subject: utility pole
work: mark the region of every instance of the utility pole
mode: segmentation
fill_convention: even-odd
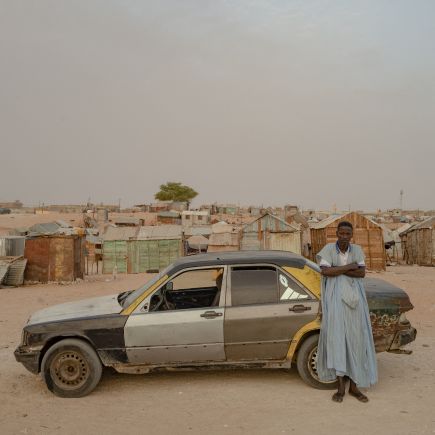
[[[404,191],[402,188],[400,191],[400,210],[403,211],[403,199]]]

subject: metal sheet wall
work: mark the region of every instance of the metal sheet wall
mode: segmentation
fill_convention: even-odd
[[[243,232],[241,236],[240,245],[241,246],[241,250],[245,250],[249,251],[254,250],[260,250],[261,248],[261,240],[258,239],[259,233],[255,232]]]
[[[103,246],[103,273],[113,273],[116,265],[117,272],[122,273],[127,273],[127,241],[123,240],[111,240],[109,241],[104,241]]]
[[[178,239],[176,240],[132,240],[128,241],[127,273],[137,273],[146,272],[152,270],[160,270],[166,267],[177,259],[182,255],[182,241]]]
[[[421,229],[416,229],[405,234],[402,238],[402,242],[405,246],[405,251],[404,256],[407,264],[417,264],[423,266],[431,266],[435,265],[435,229],[427,228],[419,228]]]
[[[25,247],[25,237],[21,237],[15,236],[11,237],[5,236],[0,238],[0,256],[23,256]]]
[[[301,254],[301,237],[300,233],[296,232],[297,233],[270,233],[270,249],[275,250],[280,250],[287,251],[299,254]]]
[[[40,282],[46,282],[53,281],[57,282],[68,281],[73,281],[78,278],[83,278],[84,274],[84,244],[81,237],[39,237],[26,240],[25,252],[25,256],[28,261],[25,271],[25,280]]]

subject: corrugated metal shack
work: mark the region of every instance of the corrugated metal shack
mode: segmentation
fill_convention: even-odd
[[[103,273],[113,273],[116,271],[122,273],[127,273],[127,241],[131,239],[135,239],[139,231],[139,227],[118,227],[108,226],[103,236]]]
[[[350,213],[339,215],[333,215],[311,226],[311,235],[312,259],[314,262],[318,252],[328,243],[332,243],[336,241],[336,234],[338,223],[342,221],[347,221],[351,222],[354,228],[353,239],[353,243],[360,245],[365,253],[367,268],[371,270],[386,270],[386,256],[382,228],[376,223],[362,215],[355,212],[348,212]]]
[[[401,242],[402,242],[403,256],[407,264],[417,264],[423,266],[435,266],[435,217],[431,217],[420,223],[412,225],[410,228],[400,234]]]
[[[28,262],[25,272],[25,281],[40,282],[44,283],[52,281],[62,282],[65,281],[73,281],[79,278],[83,279],[85,267],[85,244],[84,237],[77,235],[65,235],[56,234],[52,235],[43,235],[30,237],[26,240],[25,253],[24,255]]]
[[[127,273],[136,273],[156,271],[163,269],[183,255],[182,228],[180,225],[163,225],[161,226],[147,226],[141,227],[137,235],[136,240],[129,240],[128,246]]]
[[[164,225],[160,226],[145,226],[133,228],[126,227],[122,228],[112,227],[108,227],[103,237],[103,273],[114,273],[114,271],[121,273],[139,273],[159,270],[165,267],[183,255],[182,228],[180,225]]]
[[[209,238],[209,243],[208,247],[207,252],[238,251],[239,249],[239,229],[232,225],[230,225],[225,222],[218,222],[212,226],[212,233]]]
[[[8,236],[0,236],[0,257],[7,256],[24,256],[25,240],[25,236],[14,236],[10,235]]]
[[[210,224],[210,215],[209,211],[183,211],[181,214],[181,224],[185,227],[201,225],[206,225]]]
[[[161,224],[173,225],[177,225],[181,224],[181,217],[180,212],[176,211],[162,211],[157,214],[157,222]]]
[[[114,224],[118,227],[126,227],[143,226],[144,224],[144,219],[135,217],[127,216],[119,216],[114,219]]]
[[[240,250],[283,250],[301,254],[301,232],[298,226],[290,224],[270,213],[266,213],[254,221],[244,226],[240,232]]]

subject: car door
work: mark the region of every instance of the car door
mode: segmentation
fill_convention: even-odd
[[[256,360],[283,360],[286,356],[293,336],[300,328],[317,317],[319,302],[312,294],[288,274],[276,266],[270,265],[244,265],[230,267],[228,278],[227,301],[224,324],[225,353],[227,361]]]
[[[214,361],[223,361],[225,358],[223,333],[225,292],[226,288],[226,267],[217,268],[197,268],[180,272],[168,281],[173,285],[164,284],[141,304],[130,316],[125,325],[124,334],[127,354],[129,362],[136,364],[163,364]],[[157,309],[152,305],[162,296],[163,292],[170,293],[172,302],[168,302],[169,309]]]

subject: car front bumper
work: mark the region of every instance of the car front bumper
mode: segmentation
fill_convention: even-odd
[[[37,348],[30,348],[24,345],[21,345],[15,350],[14,355],[18,362],[22,363],[27,370],[34,374],[38,374],[39,370],[39,362],[41,349]]]
[[[390,352],[394,352],[398,350],[403,346],[410,343],[416,339],[417,331],[415,328],[411,327],[408,328],[397,332],[388,351]]]

